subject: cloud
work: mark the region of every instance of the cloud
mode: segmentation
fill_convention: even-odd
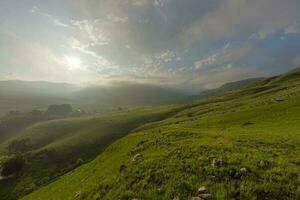
[[[286,1],[278,0],[222,0],[217,9],[202,16],[191,25],[184,33],[182,39],[186,43],[190,43],[194,40],[218,37],[231,37],[240,34],[250,34],[256,33],[264,37],[269,34],[278,30],[284,29],[299,21],[300,17],[299,12],[300,8],[300,4],[298,0],[284,0]]]
[[[211,0],[207,1],[193,0],[100,0],[93,1],[75,0],[63,0],[61,1],[32,1],[25,3],[21,1],[5,2],[0,2],[0,11],[5,12],[3,5],[9,5],[11,10],[5,13],[5,17],[0,23],[8,25],[16,37],[2,37],[0,60],[2,66],[6,65],[5,69],[6,73],[17,71],[13,74],[22,74],[28,76],[69,81],[107,79],[126,79],[158,82],[177,85],[204,88],[219,84],[227,80],[247,77],[256,73],[258,77],[263,73],[267,74],[277,73],[286,69],[288,65],[294,65],[299,62],[297,57],[300,52],[299,41],[300,4],[299,0]],[[67,57],[81,59],[81,68],[69,74],[65,73],[66,65],[63,59]],[[1,26],[0,31],[6,29]]]
[[[249,54],[252,49],[252,45],[250,43],[247,42],[233,46],[232,44],[228,43],[223,47],[220,49],[216,50],[213,54],[206,57],[200,60],[195,63],[195,69],[200,70],[202,70],[208,68],[216,68],[224,65],[229,66],[229,64],[235,62],[239,61],[244,58]]]
[[[186,87],[197,87],[200,89],[199,90],[216,88],[228,82],[236,81],[244,79],[256,77],[258,73],[260,73],[259,69],[253,66],[248,68],[242,67],[238,67],[236,66],[234,67],[230,64],[227,65],[222,67],[222,70],[215,71],[211,71],[204,74],[199,74],[195,76],[186,83],[188,86]]]
[[[44,12],[40,10],[41,9],[37,6],[33,6],[31,10],[30,11],[31,13],[38,14],[47,18],[53,22],[56,26],[67,28],[73,28],[68,24],[64,23],[59,19],[55,17],[54,16]]]

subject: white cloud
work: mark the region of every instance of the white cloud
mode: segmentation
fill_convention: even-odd
[[[189,85],[200,86],[204,89],[210,89],[218,87],[225,83],[226,83],[230,81],[236,81],[248,78],[255,77],[259,73],[258,69],[254,67],[246,68],[237,67],[233,67],[229,64],[229,65],[225,66],[226,70],[211,71],[204,74],[197,74],[193,76],[188,83]]]
[[[217,57],[219,54],[220,53],[215,53],[217,54],[214,54],[208,57],[196,62],[195,64],[195,68],[198,69],[203,69],[204,67],[213,65],[217,63],[218,62]]]
[[[175,59],[176,56],[175,53],[169,50],[162,52],[161,54],[157,56],[157,58],[162,60],[167,63],[168,62],[169,62]]]
[[[209,67],[218,67],[221,65],[226,65],[232,62],[238,61],[248,55],[252,47],[249,43],[243,43],[237,46],[233,46],[232,44],[228,43],[223,47],[224,48],[219,49],[209,56],[200,60],[195,63],[195,69],[200,70]]]
[[[40,10],[40,8],[36,6],[33,6],[31,10],[29,11],[32,13],[38,14],[43,16],[49,19],[57,26],[63,27],[66,28],[73,28],[68,24],[64,23],[59,19],[54,16],[44,12]]]
[[[192,24],[183,34],[183,42],[191,42],[196,39],[203,39],[213,37],[230,37],[239,34],[246,34],[259,33],[261,38],[265,38],[270,33],[284,29],[294,23],[298,22],[300,18],[299,12],[300,8],[300,4],[299,0],[226,0],[221,0],[218,9],[207,13]]]

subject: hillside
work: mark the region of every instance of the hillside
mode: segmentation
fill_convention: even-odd
[[[300,167],[299,161],[300,149],[300,87],[299,74],[295,72],[276,77],[267,79],[236,91],[232,91],[219,96],[187,103],[176,113],[160,121],[145,124],[110,146],[92,162],[86,164],[63,176],[59,179],[23,198],[25,200],[100,199],[189,199],[197,195],[197,191],[200,186],[206,187],[213,198],[218,200],[231,199],[300,199],[299,187],[300,181],[299,173]]]
[[[129,133],[130,131],[144,123],[160,120],[176,111],[175,107],[169,106],[168,107],[136,109],[83,117],[49,121],[36,124],[27,128],[8,140],[0,143],[0,153],[5,155],[10,144],[22,144],[26,140],[27,147],[22,146],[22,152],[25,156],[26,160],[26,166],[19,178],[6,181],[0,183],[0,193],[3,199],[12,199],[25,194],[69,171],[78,166],[78,162],[80,159],[80,164],[89,161],[99,154],[109,145],[113,142]]]
[[[225,93],[228,92],[232,91],[237,90],[250,85],[259,81],[264,80],[264,78],[251,78],[253,79],[248,79],[232,82],[227,83],[218,88],[207,90],[201,92],[200,95],[197,95],[196,98],[206,98],[208,97],[220,95]]]

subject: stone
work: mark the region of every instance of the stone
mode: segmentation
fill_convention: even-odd
[[[80,197],[81,195],[81,191],[77,191],[79,192],[76,192],[74,197],[75,199]]]
[[[213,167],[220,167],[224,165],[226,163],[221,159],[213,159],[212,164]]]
[[[267,161],[261,160],[258,164],[259,167],[264,169],[267,168],[268,168],[269,164],[269,162]]]
[[[242,174],[246,174],[248,171],[248,169],[246,168],[241,168],[240,171]]]
[[[208,193],[208,189],[205,187],[203,186],[198,189],[198,194],[207,194]]]
[[[133,157],[132,162],[136,162],[142,159],[143,157],[143,155],[141,154],[137,154]]]

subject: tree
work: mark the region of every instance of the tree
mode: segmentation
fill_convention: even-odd
[[[9,151],[9,152],[13,153],[17,152],[21,153],[19,152],[24,152],[29,149],[32,145],[30,138],[24,138],[16,140],[15,140],[10,143],[8,147]]]
[[[7,176],[11,175],[15,173],[19,173],[22,169],[25,163],[25,162],[22,156],[18,155],[17,156],[13,156],[13,157],[9,159],[5,162],[4,163],[2,167],[3,167],[1,174],[3,176]]]

